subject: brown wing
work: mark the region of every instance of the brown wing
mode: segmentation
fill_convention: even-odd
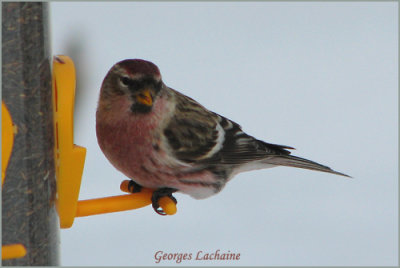
[[[218,117],[214,114],[192,99],[178,92],[173,90],[176,100],[175,114],[164,131],[164,133],[174,154],[179,160],[190,163],[197,161],[213,149],[218,144],[218,130],[216,129],[218,122]]]

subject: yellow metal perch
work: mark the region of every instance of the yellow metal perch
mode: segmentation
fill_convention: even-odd
[[[124,195],[101,198],[86,200],[78,201],[76,217],[81,217],[100,214],[116,212],[137,209],[151,204],[151,198],[153,191],[149,189],[143,188],[141,192],[137,193]],[[172,215],[176,213],[177,209],[175,204],[169,197],[164,197],[160,199],[159,203],[164,212],[168,215]],[[128,185],[129,181],[127,180],[121,183],[121,190],[128,193]]]

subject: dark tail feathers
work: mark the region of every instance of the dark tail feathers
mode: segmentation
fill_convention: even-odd
[[[313,170],[330,173],[347,177],[348,177],[352,178],[349,175],[335,171],[328,167],[312,161],[303,158],[290,155],[276,155],[266,158],[264,162],[268,164],[269,164],[300,168]]]

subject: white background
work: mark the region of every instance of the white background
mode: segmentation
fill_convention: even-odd
[[[314,2],[198,3],[172,2],[72,3],[51,3],[52,53],[70,55],[76,64],[78,84],[75,114],[75,142],[87,148],[87,155],[80,196],[85,199],[122,194],[119,189],[120,182],[126,178],[109,164],[98,147],[95,132],[95,114],[99,90],[104,76],[115,62],[128,58],[140,58],[152,61],[159,66],[166,84],[192,97],[210,109],[240,123],[246,132],[268,142],[289,145],[298,149],[292,153],[316,161],[355,177],[351,179],[329,174],[285,167],[243,173],[234,178],[221,193],[208,199],[198,201],[182,194],[174,194],[178,201],[178,213],[173,216],[159,217],[149,206],[138,210],[76,219],[72,228],[61,230],[61,265],[155,265],[154,254],[160,250],[167,253],[182,253],[213,252],[218,249],[241,254],[239,261],[198,261],[192,260],[181,263],[187,265],[377,265],[397,265],[398,253],[398,56],[397,2],[372,3]],[[161,265],[176,265],[175,261],[163,261]]]

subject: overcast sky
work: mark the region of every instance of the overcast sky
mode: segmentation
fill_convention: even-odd
[[[184,265],[304,265],[376,265],[398,265],[398,53],[397,2],[305,2],[241,2],[155,3],[129,2],[107,3],[51,2],[52,53],[69,55],[76,62],[78,83],[75,116],[75,143],[88,148],[80,198],[87,199],[121,194],[118,184],[126,178],[107,161],[98,147],[95,132],[95,114],[99,90],[104,76],[115,62],[128,58],[140,58],[152,61],[159,66],[165,83],[198,101],[208,108],[241,124],[244,131],[262,140],[295,147],[293,154],[316,161],[353,176],[354,179],[300,169],[283,167],[243,173],[235,177],[220,194],[200,201],[183,194],[174,194],[178,201],[177,215],[163,217],[156,214],[150,206],[138,210],[76,219],[72,228],[61,230],[61,265],[156,265],[155,252],[192,254],[192,259],[180,263]],[[199,251],[212,253],[217,250],[239,254],[241,259],[233,261],[208,261],[194,260]],[[174,260],[165,260],[157,265],[177,265]]]

